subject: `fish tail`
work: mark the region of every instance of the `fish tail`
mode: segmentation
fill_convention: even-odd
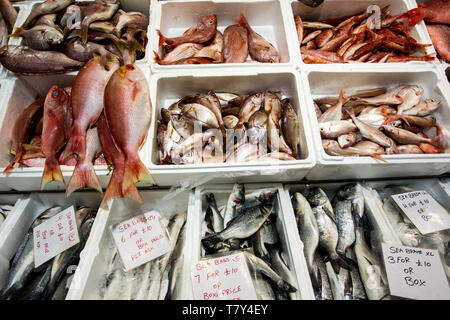
[[[71,195],[71,193],[79,189],[86,188],[92,188],[102,193],[102,189],[94,170],[94,169],[91,163],[84,163],[79,161],[76,166],[66,189],[66,195],[67,197]]]
[[[340,267],[345,268],[343,269],[351,270],[355,268],[356,264],[353,260],[347,257],[342,254],[337,253],[335,257],[330,258],[331,263],[333,268],[336,273],[340,273],[339,272]]]
[[[339,102],[343,103],[342,104],[342,105],[349,101],[350,98],[346,96],[345,95],[344,91],[342,88],[340,91],[339,98]]]
[[[70,157],[75,156],[79,159],[84,157],[85,152],[86,148],[86,133],[75,128],[74,126],[74,130],[73,130],[69,140],[61,156],[61,161],[66,162]]]
[[[88,31],[89,25],[87,24],[83,24],[82,22],[81,27],[82,28],[78,30],[80,30],[78,34],[78,35],[83,43],[86,44],[87,42],[88,35]]]
[[[156,51],[152,51],[154,52],[154,61],[157,63],[161,65],[162,64],[164,64],[161,59],[159,55]]]
[[[53,181],[57,181],[62,182],[64,185],[65,183],[58,161],[53,157],[47,157],[45,161],[45,162],[44,172],[41,180],[41,190],[43,190],[48,183]]]
[[[23,152],[23,148],[19,149],[21,150],[16,151],[15,157],[14,158],[10,163],[4,170],[3,173],[6,173],[10,171],[14,168],[14,165],[22,159]]]
[[[11,37],[21,37],[21,34],[23,30],[24,32],[24,28],[22,27],[16,27],[14,31],[8,36]]]
[[[387,163],[387,160],[386,160],[381,156],[385,153],[373,153],[375,154],[370,154],[370,158],[371,157],[382,162]]]
[[[149,183],[154,185],[154,181],[152,176],[141,160],[138,157],[133,159],[127,159],[125,162],[125,167],[123,180],[122,185],[122,191],[124,195],[126,194],[133,193],[133,191],[128,189],[134,188],[134,183],[140,181]]]
[[[105,205],[112,199],[117,198],[121,198],[124,196],[122,190],[121,181],[123,177],[118,177],[120,176],[119,172],[123,172],[123,168],[114,168],[114,170],[104,196],[102,200],[101,206]]]
[[[159,47],[160,47],[165,43],[167,39],[158,28],[157,30],[156,30],[159,36]]]

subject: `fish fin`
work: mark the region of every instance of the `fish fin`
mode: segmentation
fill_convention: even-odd
[[[351,270],[358,266],[357,265],[353,260],[343,255],[338,253],[336,258],[330,258],[331,263],[333,268],[336,273],[340,273],[339,272],[340,267],[345,268],[343,269]]]
[[[370,154],[370,158],[371,157],[382,162],[387,163],[387,162],[388,161],[381,156],[385,154],[383,153],[373,153],[375,154]]]
[[[398,115],[394,115],[386,116],[385,121],[381,124],[384,125],[385,125],[389,123],[393,122],[397,120],[401,120],[405,122],[409,127],[410,125],[408,121],[403,115],[399,114]]]
[[[129,189],[134,187],[134,183],[139,181],[146,182],[151,184],[155,184],[152,176],[148,170],[139,158],[134,159],[127,159],[125,162],[125,168],[123,180],[122,185],[122,190],[123,194],[127,194],[132,191]]]
[[[79,159],[83,157],[84,157],[85,152],[86,148],[86,136],[85,132],[83,133],[79,132],[75,132],[75,130],[73,130],[69,140],[62,154],[61,155],[61,160],[65,162],[70,158],[70,157],[75,156]]]
[[[398,18],[408,18],[409,27],[411,27],[417,24],[425,18],[425,13],[423,9],[419,7],[420,8],[415,8],[406,12],[401,16]]]
[[[125,194],[123,194],[124,197],[132,199],[136,201],[141,204],[143,203],[142,199],[135,185],[132,185],[127,189]]]
[[[236,20],[238,24],[245,28],[249,28],[250,27],[246,18],[244,14],[242,12],[240,15],[240,19],[238,20]]]
[[[216,244],[222,241],[221,236],[220,238],[219,233],[215,233],[213,234],[208,234],[201,240],[202,244],[207,251],[214,248]]]
[[[158,28],[157,30],[156,30],[159,36],[159,44],[158,44],[160,48],[164,43],[165,43],[167,39]]]
[[[16,27],[13,32],[8,36],[11,37],[21,37],[21,35],[20,35],[23,30],[24,32],[24,28],[22,27]]]
[[[350,97],[346,96],[343,89],[341,89],[340,92],[339,96],[339,100],[342,104],[343,105],[350,100]]]
[[[122,187],[120,183],[117,178],[119,168],[115,168],[110,180],[104,196],[101,203],[101,206],[106,205],[109,201],[110,200],[116,198],[121,198],[124,196],[122,191]]]
[[[159,55],[156,51],[152,51],[154,52],[154,61],[159,64],[163,64]]]
[[[4,170],[3,173],[6,173],[14,169],[14,165],[22,159],[23,149],[22,147],[21,149],[18,153],[17,150],[14,158],[10,163]]]
[[[92,188],[96,190],[102,194],[102,188],[100,184],[93,168],[92,164],[84,164],[79,161],[76,166],[66,189],[66,196],[69,197],[71,193],[79,189],[86,188]]]
[[[41,190],[44,190],[45,186],[50,182],[55,181],[59,181],[65,184],[61,170],[59,164],[57,160],[53,158],[46,158],[45,164],[44,171],[41,182]]]

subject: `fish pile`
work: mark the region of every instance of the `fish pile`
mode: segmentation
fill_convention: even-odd
[[[249,62],[278,63],[282,61],[276,48],[269,42],[251,28],[245,16],[241,13],[238,24],[230,25],[225,29],[223,34],[217,30],[217,16],[213,14],[202,17],[198,23],[187,30],[180,36],[171,38],[165,37],[158,29],[159,38],[159,47],[162,47],[162,59],[155,51],[155,60],[158,64],[165,65],[196,64],[239,63]],[[252,60],[247,60],[249,54]]]
[[[8,44],[8,34],[12,32],[18,16],[18,11],[14,7],[9,0],[0,0],[0,48]]]
[[[143,202],[134,183],[140,181],[153,182],[149,172],[139,158],[138,151],[143,144],[147,135],[151,118],[151,105],[147,81],[142,71],[133,65],[120,66],[117,57],[102,63],[100,56],[96,56],[89,61],[76,76],[71,87],[65,88],[53,86],[44,98],[39,98],[19,114],[11,132],[12,146],[11,151],[14,157],[9,166],[5,168],[4,173],[10,172],[18,163],[25,166],[44,166],[41,184],[42,191],[49,182],[56,181],[65,183],[59,164],[76,166],[66,189],[67,196],[79,189],[90,187],[102,193],[102,189],[94,170],[93,164],[105,164],[103,159],[98,160],[102,153],[108,164],[112,165],[114,170],[104,197],[104,204],[111,198],[128,197]]]
[[[1,226],[7,217],[9,213],[13,208],[15,206],[7,205],[0,205],[0,226]]]
[[[381,9],[381,19],[377,26],[377,19],[372,18],[371,13],[363,12],[354,15],[317,21],[303,21],[299,15],[294,18],[303,62],[309,64],[354,63],[388,63],[416,61],[432,61],[436,58],[426,54],[426,48],[432,44],[421,44],[410,34],[410,29],[414,24],[409,23],[416,15],[413,10],[396,15],[390,15],[389,5]],[[415,56],[416,51],[422,51],[426,56]]]
[[[161,215],[160,222],[162,227],[167,230],[169,241],[172,251],[160,257],[129,271],[124,271],[121,259],[111,237],[110,248],[106,256],[108,260],[106,265],[108,269],[99,284],[99,295],[101,299],[108,300],[176,300],[183,299],[182,289],[184,280],[183,278],[183,261],[184,257],[182,252],[185,241],[186,233],[185,220],[186,222],[186,213],[182,214],[177,214],[170,217],[166,215]]]
[[[35,220],[27,232],[10,264],[10,268],[7,281],[0,293],[0,299],[5,300],[13,300],[17,299],[22,300],[64,300],[67,294],[70,284],[68,281],[72,274],[69,270],[70,267],[78,264],[80,258],[79,256],[85,245],[90,233],[97,211],[86,207],[80,207],[76,209],[75,216],[80,239],[79,243],[64,251],[50,260],[36,268],[34,265],[34,255],[33,228],[44,222],[57,214],[63,210],[60,206],[55,206],[43,211]]]
[[[23,37],[25,45],[18,46],[14,45],[5,46],[0,49],[0,61],[4,67],[13,72],[21,74],[38,74],[59,73],[79,69],[96,55],[102,56],[104,60],[116,56],[122,64],[131,64],[144,57],[147,40],[146,32],[149,22],[148,16],[138,12],[126,12],[120,9],[120,0],[96,0],[92,2],[75,2],[75,0],[48,0],[37,5],[33,8],[26,21],[12,33],[10,37]]]
[[[370,246],[366,234],[371,230],[365,210],[365,201],[361,185],[357,184],[350,184],[344,186],[337,191],[332,204],[324,190],[318,187],[308,187],[302,193],[296,192],[292,194],[292,198],[299,234],[304,246],[304,253],[311,279],[316,295],[316,299],[325,300],[358,300],[362,299],[379,300],[384,298],[388,293],[388,287],[387,280],[380,257],[376,254],[377,250]],[[378,275],[374,274],[378,270]]]
[[[276,300],[299,299],[299,294],[294,286],[295,278],[286,261],[285,256],[276,227],[277,213],[276,199],[277,189],[264,189],[246,193],[244,184],[236,183],[224,206],[218,207],[213,193],[206,194],[207,207],[202,225],[202,233],[203,237],[201,241],[204,252],[202,256],[214,254],[230,254],[235,253],[239,250],[243,250],[250,269],[250,273],[255,275],[254,284],[258,298],[264,300]]]
[[[157,126],[157,140],[160,150],[160,162],[166,164],[216,163],[229,162],[263,161],[296,160],[299,154],[299,125],[296,113],[288,98],[282,99],[281,93],[271,91],[259,92],[246,95],[237,95],[233,93],[215,93],[211,91],[193,96],[186,96],[166,108],[161,108],[161,118]]]
[[[441,102],[431,99],[424,99],[423,95],[424,91],[419,85],[400,85],[388,91],[384,88],[362,91],[352,96],[346,96],[342,89],[338,97],[325,97],[315,100],[315,112],[317,117],[322,139],[322,146],[327,154],[333,156],[370,156],[385,162],[381,155],[388,154],[433,154],[446,152],[445,128],[440,125],[432,115],[441,106]]]

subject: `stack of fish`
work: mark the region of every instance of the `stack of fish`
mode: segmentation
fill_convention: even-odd
[[[57,73],[79,69],[95,55],[101,55],[104,59],[116,57],[124,64],[131,64],[144,57],[147,40],[146,32],[149,22],[148,16],[137,12],[126,12],[120,9],[120,0],[96,0],[92,2],[75,2],[75,0],[48,0],[35,6],[26,20],[21,27],[17,28],[11,36],[24,38],[25,46],[18,46],[12,45],[3,47],[0,51],[0,62],[9,70],[16,73],[27,74]]]
[[[98,56],[91,59],[75,77],[72,87],[63,89],[57,86],[52,87],[45,98],[37,100],[23,111],[18,117],[12,131],[12,153],[16,155],[9,166],[5,168],[4,173],[11,171],[17,163],[28,166],[41,166],[45,162],[41,186],[43,190],[48,182],[57,181],[65,183],[60,167],[60,163],[67,165],[76,166],[66,191],[68,195],[79,189],[90,187],[103,192],[93,167],[93,163],[102,153],[109,164],[115,168],[104,198],[105,204],[110,198],[129,197],[141,202],[141,198],[134,184],[137,180],[153,183],[151,176],[139,157],[138,151],[145,140],[151,120],[151,105],[147,81],[142,71],[133,65],[120,66],[116,57],[103,63]]]
[[[7,217],[9,213],[13,208],[13,206],[9,205],[0,205],[0,227]]]
[[[220,209],[216,203],[214,194],[206,194],[206,200],[208,204],[203,223],[203,230],[202,234],[207,233],[201,241],[206,254],[218,254],[227,255],[243,249],[251,272],[254,276],[254,283],[258,299],[273,300],[299,299],[299,294],[294,286],[295,278],[286,261],[276,226],[277,215],[275,202],[277,193],[277,189],[264,189],[245,194],[245,185],[236,183],[224,207]]]
[[[217,28],[217,16],[213,14],[201,18],[199,22],[184,32],[182,36],[171,38],[166,37],[157,29],[160,37],[159,44],[160,48],[165,42],[166,44],[162,49],[164,54],[162,59],[155,51],[155,60],[158,64],[165,65],[194,64],[233,63],[255,62],[272,63],[277,63],[281,61],[280,55],[274,46],[251,28],[245,16],[241,13],[238,24],[228,26],[224,31],[223,35]],[[253,60],[246,60],[249,54]]]
[[[18,299],[25,300],[64,300],[68,291],[70,284],[69,279],[74,270],[68,268],[78,264],[80,253],[83,249],[89,236],[96,214],[96,210],[85,207],[78,208],[75,215],[77,227],[79,234],[80,242],[74,246],[66,250],[37,268],[34,265],[34,255],[33,228],[62,211],[63,208],[56,206],[43,211],[35,220],[22,241],[14,257],[11,262],[10,269],[6,285],[2,289],[0,293],[0,298],[4,300]]]
[[[0,0],[0,48],[8,44],[8,34],[12,32],[18,16],[18,11],[14,7],[9,0]]]
[[[163,227],[167,230],[169,241],[172,251],[160,257],[127,272],[124,271],[121,259],[111,239],[110,248],[106,256],[109,260],[107,263],[107,271],[99,284],[99,295],[102,299],[109,300],[161,300],[168,299],[172,300],[183,299],[183,287],[186,280],[183,276],[183,265],[184,257],[182,253],[185,241],[186,233],[185,223],[186,219],[186,214],[182,213],[170,217],[166,215],[161,215],[160,222]]]
[[[380,155],[387,154],[421,154],[425,153],[432,154],[444,152],[446,148],[445,129],[437,123],[436,118],[430,115],[441,107],[440,101],[423,98],[424,89],[419,86],[415,85],[400,85],[386,92],[386,89],[376,89],[358,93],[352,96],[346,97],[342,89],[339,97],[326,97],[315,100],[315,110],[319,125],[323,148],[327,154],[334,156],[370,156],[385,161]]]
[[[331,300],[357,300],[362,299],[379,300],[384,298],[388,293],[388,287],[387,280],[382,263],[375,250],[369,246],[366,237],[366,232],[370,230],[364,208],[365,201],[361,186],[357,184],[351,184],[343,187],[337,191],[332,205],[327,195],[320,187],[306,188],[303,194],[297,191],[293,196],[293,202],[300,237],[304,245],[304,253],[314,289],[316,293],[316,299]]]
[[[232,93],[216,93],[210,92],[184,97],[169,107],[161,109],[161,118],[157,127],[157,139],[160,150],[160,163],[189,164],[195,163],[261,161],[295,160],[299,154],[299,127],[297,115],[288,99],[282,99],[281,93],[269,91],[240,96]]]
[[[311,22],[302,21],[300,16],[295,16],[295,21],[303,62],[310,64],[318,64],[362,62],[371,63],[422,61],[431,61],[435,58],[429,55],[421,56],[412,56],[419,49],[426,53],[426,48],[432,44],[420,44],[410,33],[410,29],[414,24],[409,23],[416,15],[413,10],[397,15],[390,15],[388,6],[380,10],[382,15],[379,19],[372,17],[371,13],[363,12],[354,15]]]

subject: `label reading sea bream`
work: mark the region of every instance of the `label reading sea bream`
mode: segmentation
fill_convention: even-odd
[[[157,211],[151,211],[124,221],[116,225],[111,227],[112,234],[117,248],[124,265],[125,271],[131,270],[139,266],[163,255],[171,251],[171,249],[165,230],[163,230],[159,221],[160,215]]]
[[[396,246],[384,243],[382,243],[383,256],[391,294],[395,296],[413,299],[447,300],[450,299],[450,288],[437,250],[400,246]]]
[[[426,234],[448,229],[450,228],[450,216],[447,210],[440,205],[428,192],[422,190],[422,191],[409,192],[395,195],[392,195],[392,198],[422,234]]]
[[[33,230],[34,250],[34,256],[35,268],[36,268],[66,250],[75,245],[80,241],[76,223],[74,206],[62,211],[56,215],[35,227]]]
[[[225,256],[199,261],[192,266],[192,282],[194,295],[194,299],[199,300],[256,300],[257,298],[255,290],[250,275],[244,254],[239,252],[238,254]]]

